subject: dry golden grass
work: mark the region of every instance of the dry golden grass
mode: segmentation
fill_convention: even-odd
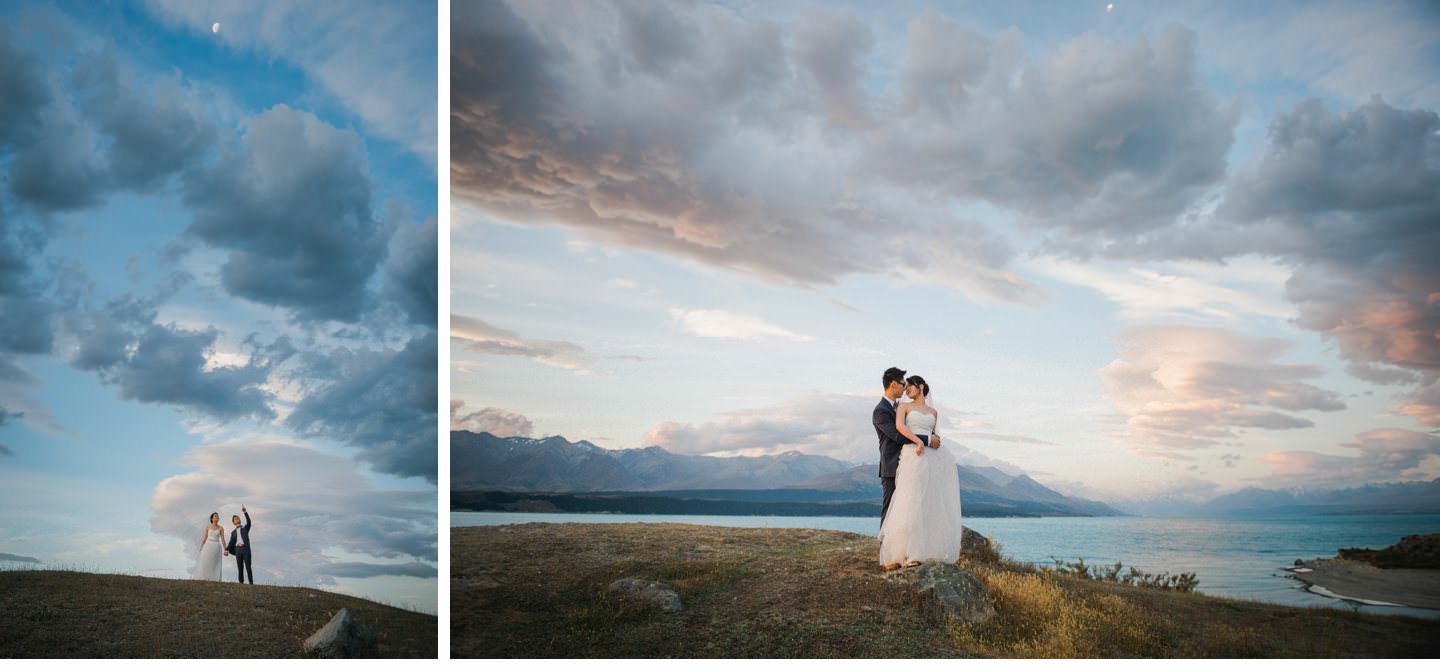
[[[926,610],[906,580],[889,577],[876,565],[878,546],[873,537],[835,531],[727,528],[670,524],[531,524],[452,529],[452,656],[457,657],[1131,657],[1435,657],[1440,650],[1430,621],[1239,601],[1048,574],[1004,561],[997,555],[961,559],[989,588],[997,616],[980,625],[948,625]],[[686,609],[675,614],[627,602],[605,591],[609,583],[626,576],[665,581],[681,595]]]
[[[330,620],[341,608],[349,608],[361,623],[376,629],[380,658],[438,658],[437,617],[392,607],[359,598],[306,588],[151,578],[64,571],[2,571],[0,579],[0,657],[191,658],[304,658],[303,641]]]

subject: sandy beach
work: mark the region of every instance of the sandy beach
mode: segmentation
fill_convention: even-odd
[[[1333,558],[1307,561],[1302,565],[1286,569],[1294,578],[1308,585],[1311,591],[1321,595],[1349,600],[1362,601],[1368,604],[1385,604],[1436,609],[1440,609],[1440,571],[1421,569],[1383,569],[1359,562]]]

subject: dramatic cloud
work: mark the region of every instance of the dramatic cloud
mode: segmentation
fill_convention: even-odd
[[[1433,401],[1440,375],[1440,247],[1440,154],[1440,116],[1433,111],[1395,109],[1377,98],[1349,113],[1333,114],[1317,100],[1308,100],[1274,118],[1266,151],[1233,182],[1220,213],[1238,223],[1246,234],[1234,236],[1240,243],[1255,244],[1293,260],[1298,267],[1287,284],[1287,295],[1299,308],[1298,324],[1336,342],[1353,375],[1374,383],[1394,383],[1420,386],[1404,410],[1428,426],[1440,426],[1440,410]]]
[[[1440,436],[1402,429],[1387,428],[1367,431],[1341,446],[1360,452],[1354,456],[1324,454],[1312,451],[1290,451],[1267,454],[1260,459],[1271,466],[1271,473],[1264,479],[1267,485],[1297,486],[1350,487],[1364,484],[1397,481],[1428,481],[1440,476]]]
[[[437,477],[438,347],[434,332],[413,337],[400,351],[341,349],[327,356],[307,355],[302,363],[300,377],[311,389],[286,420],[285,424],[302,435],[330,437],[360,450],[359,457],[378,471],[408,477],[422,477],[434,483]]]
[[[1247,338],[1220,329],[1184,326],[1143,326],[1126,329],[1119,337],[1119,358],[1099,371],[1107,396],[1124,416],[1129,430],[1121,437],[1137,446],[1139,453],[1184,459],[1180,451],[1234,443],[1245,429],[1283,430],[1311,427],[1313,423],[1290,412],[1342,410],[1345,406],[1338,394],[1301,381],[1320,375],[1318,367],[1274,362],[1290,346],[1287,341],[1271,338]]]
[[[438,318],[438,231],[436,219],[431,218],[420,225],[403,225],[397,230],[391,243],[390,254],[383,271],[382,297],[394,302],[407,314],[411,323],[425,327],[436,327]]]
[[[1118,45],[1088,32],[1034,62],[1026,64],[1018,30],[1005,31],[993,42],[931,10],[910,22],[910,51],[902,78],[909,112],[889,121],[866,148],[863,164],[907,188],[932,187],[957,198],[984,200],[1018,213],[1021,225],[1049,233],[1054,248],[1083,253],[1128,242],[1153,229],[1169,226],[1222,177],[1239,110],[1205,89],[1195,63],[1195,34],[1179,28],[1166,29],[1157,39]]]
[[[500,2],[457,6],[452,32],[452,175],[457,195],[489,215],[512,221],[569,225],[605,242],[671,254],[781,282],[826,284],[853,273],[897,274],[950,286],[977,300],[1032,303],[1042,299],[1036,286],[1004,268],[1013,253],[1006,238],[953,212],[946,201],[909,187],[898,175],[889,185],[878,180],[868,146],[892,142],[886,133],[862,121],[869,109],[894,103],[868,98],[860,78],[867,31],[861,21],[841,11],[817,11],[793,27],[794,51],[787,50],[785,28],[764,20],[746,20],[713,5],[587,5],[582,11],[529,4],[514,9]],[[961,163],[931,162],[935,171],[951,172],[974,162],[968,157]]]
[[[258,3],[196,2],[189,0],[149,0],[149,9],[162,19],[238,48],[292,63],[336,97],[375,133],[396,141],[433,162],[437,140],[436,114],[435,40],[416,37],[435,35],[436,9],[423,3],[401,3],[370,1],[340,5],[316,4],[294,0],[273,0]],[[226,28],[217,34],[211,34],[211,24],[218,21]]]
[[[583,371],[590,358],[582,347],[574,343],[563,341],[528,340],[511,331],[495,327],[478,319],[458,314],[451,314],[451,337],[459,341],[468,349],[482,353],[526,357],[548,365],[571,370]]]
[[[42,212],[69,211],[99,205],[111,191],[153,192],[170,182],[170,178],[199,163],[215,142],[217,132],[193,90],[178,76],[145,80],[120,65],[113,47],[82,54],[68,70],[42,71],[35,60],[20,56],[5,44],[0,44],[0,77],[17,87],[17,99],[0,110],[0,118],[7,117],[14,130],[0,131],[0,151],[9,143],[13,150],[8,169],[9,188],[19,201]]]
[[[450,429],[456,431],[487,432],[500,437],[510,437],[514,436],[529,437],[533,432],[533,422],[521,414],[498,408],[485,408],[477,411],[462,413],[465,403],[460,400],[452,400],[450,411]]]
[[[128,296],[113,301],[102,310],[71,312],[65,319],[73,341],[70,362],[76,369],[97,372],[103,381],[116,387],[122,399],[176,406],[223,422],[250,416],[265,422],[275,417],[273,394],[263,388],[274,368],[295,353],[286,337],[265,346],[252,337],[245,341],[250,350],[242,364],[222,365],[215,360],[216,343],[220,336],[218,329],[190,330],[176,325],[155,323],[157,306],[168,292],[190,280],[186,275],[174,275],[156,298],[140,299]]]
[[[229,517],[246,505],[252,514],[257,581],[299,585],[333,584],[333,578],[384,575],[435,576],[415,565],[434,565],[437,556],[434,490],[381,490],[357,472],[354,463],[307,447],[271,442],[238,442],[195,447],[182,462],[195,470],[167,478],[156,486],[151,502],[151,530],[180,540],[192,565],[197,556],[199,540],[209,512],[218,511],[229,529]],[[356,563],[353,556],[369,556],[376,560]],[[350,560],[340,561],[338,551]],[[221,567],[233,570],[233,563]]]
[[[291,309],[302,319],[330,319],[354,323],[372,304],[366,283],[382,262],[392,230],[389,224],[382,224],[371,211],[371,187],[363,144],[355,133],[330,126],[309,113],[278,105],[243,122],[243,138],[186,185],[186,200],[195,212],[190,234],[230,254],[220,273],[224,287],[234,296]]]
[[[715,310],[672,308],[670,312],[673,325],[683,332],[706,338],[753,340],[780,339],[801,342],[813,341],[813,336],[799,335],[754,315]]]
[[[261,388],[268,376],[273,361],[257,356],[242,366],[207,366],[207,356],[212,350],[219,333],[214,327],[203,331],[189,331],[169,325],[151,325],[133,344],[133,350],[123,360],[103,369],[102,378],[118,387],[121,398],[143,402],[167,404],[195,410],[223,420],[252,416],[263,419],[272,419],[276,415],[267,404],[274,396]]]

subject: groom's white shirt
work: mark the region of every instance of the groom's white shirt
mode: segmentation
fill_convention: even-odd
[[[243,534],[239,532],[241,527],[237,526],[233,530],[236,540],[236,546],[241,547],[245,546],[244,538]]]

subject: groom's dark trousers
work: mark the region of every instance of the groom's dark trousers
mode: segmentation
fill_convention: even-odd
[[[878,437],[880,457],[879,470],[883,491],[882,514],[881,520],[882,524],[888,511],[895,488],[895,478],[898,467],[902,445],[909,441],[896,429],[896,410],[888,399],[882,398],[872,413],[872,421]]]
[[[254,581],[253,577],[252,558],[250,546],[240,546],[233,552],[237,565],[237,576],[240,583],[245,583],[247,572],[249,576],[249,583],[253,585]]]

